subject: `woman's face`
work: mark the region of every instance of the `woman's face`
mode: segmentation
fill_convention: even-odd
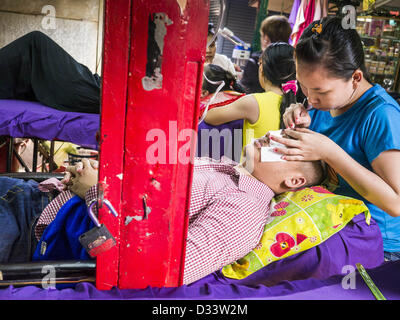
[[[213,60],[216,52],[216,44],[214,40],[207,48],[206,51],[205,63],[212,63]],[[207,42],[208,44],[211,40],[213,36],[211,35],[210,34],[207,38]]]
[[[340,109],[350,104],[355,89],[353,85],[352,79],[347,81],[343,79],[332,77],[324,67],[307,64],[299,64],[296,60],[296,73],[297,81],[306,97],[308,98],[308,101],[315,109],[324,110]]]

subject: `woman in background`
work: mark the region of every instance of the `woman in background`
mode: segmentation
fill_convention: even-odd
[[[297,88],[295,81],[295,66],[293,58],[293,54],[294,48],[286,43],[281,42],[271,44],[263,53],[259,67],[259,80],[261,85],[264,89],[264,93],[257,93],[244,96],[230,104],[209,110],[204,121],[209,124],[214,125],[218,125],[238,119],[244,119],[243,130],[243,146],[249,144],[253,138],[257,139],[265,135],[266,131],[277,130],[281,127],[282,121],[282,116],[286,109],[292,103],[296,102]]]

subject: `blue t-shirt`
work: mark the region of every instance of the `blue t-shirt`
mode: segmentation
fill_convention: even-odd
[[[313,110],[310,111],[311,121],[310,129],[317,132],[324,134],[336,143],[343,149],[355,160],[366,168],[372,171],[371,163],[376,158],[384,151],[394,149],[400,150],[400,108],[396,101],[379,85],[375,85],[365,92],[362,96],[351,108],[341,115],[334,117],[331,116],[329,111]],[[338,175],[339,181],[339,187],[333,192],[343,195],[359,199],[365,202],[369,209],[373,217],[379,226],[382,234],[384,250],[392,252],[400,251],[400,217],[393,217],[383,211],[359,195],[342,177]]]

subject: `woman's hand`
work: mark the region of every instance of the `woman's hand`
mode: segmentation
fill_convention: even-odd
[[[296,127],[300,128],[304,128],[309,127],[310,123],[311,123],[311,119],[306,109],[303,104],[297,103],[295,104],[291,104],[290,107],[285,110],[283,117],[283,121],[286,128],[292,128],[292,129]]]
[[[313,161],[320,160],[327,161],[335,151],[339,146],[329,138],[321,134],[305,128],[298,128],[294,129],[286,129],[282,132],[291,138],[284,138],[273,136],[268,137],[272,140],[287,146],[287,148],[275,148],[274,151],[283,155],[282,159],[290,161]]]

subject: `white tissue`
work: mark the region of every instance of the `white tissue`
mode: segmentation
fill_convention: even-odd
[[[282,154],[274,152],[273,150],[278,147],[281,148],[286,148],[286,146],[282,144],[272,140],[270,140],[270,146],[268,147],[261,147],[261,162],[271,162],[282,161],[286,161],[281,158]],[[274,131],[269,131],[270,135],[271,136],[282,137],[282,130],[278,130]]]

